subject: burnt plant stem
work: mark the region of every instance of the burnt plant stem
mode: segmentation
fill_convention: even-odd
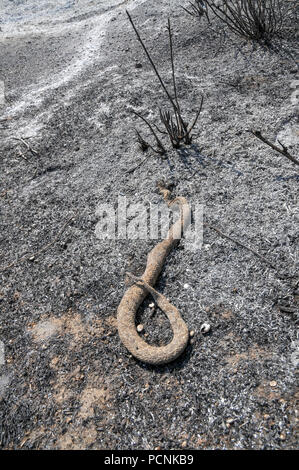
[[[269,146],[274,150],[280,153],[290,160],[291,161],[296,164],[299,165],[299,160],[298,160],[289,153],[288,148],[278,141],[282,148],[280,148],[274,144],[272,143],[262,135],[260,131],[257,131],[251,130],[248,132],[250,132],[256,137],[264,143]]]
[[[190,10],[184,7],[180,7],[184,10],[191,16],[200,18],[205,14],[209,23],[210,23],[206,5],[204,0],[195,0],[195,2],[193,3],[189,1],[190,6]]]
[[[176,81],[175,77],[174,60],[173,50],[172,33],[170,24],[170,20],[168,17],[168,24],[167,28],[169,35],[170,53],[172,72],[172,77],[174,93],[175,101],[177,109],[178,116],[180,116],[180,107],[178,102],[177,93]]]
[[[164,111],[160,109],[160,118],[170,139],[171,143],[174,148],[179,148],[182,141],[189,146],[192,142],[192,138],[190,134],[197,121],[202,108],[203,99],[202,98],[200,108],[197,113],[193,123],[188,130],[189,123],[183,120],[178,99],[174,62],[173,39],[170,21],[168,18],[167,28],[169,37],[170,55],[172,75],[172,80],[174,99],[170,94],[162,78],[159,73],[157,68],[134,23],[128,11],[126,11],[128,18],[145,53],[166,95],[174,110],[174,118],[168,110]],[[142,116],[134,111],[134,113],[144,121],[150,129],[155,138],[158,145],[159,153],[164,154],[165,150],[162,144],[154,130],[152,125]],[[159,133],[165,133],[155,126]]]
[[[256,256],[264,262],[268,264],[273,269],[277,270],[276,266],[269,261],[263,256],[261,255],[255,250],[244,244],[238,240],[234,238],[231,237],[220,230],[218,228],[207,223],[204,223],[203,225],[215,231],[220,235],[225,238],[250,251]]]
[[[154,136],[156,140],[158,147],[159,150],[157,150],[153,149],[153,147],[149,145],[153,150],[162,155],[166,153],[166,151],[162,143],[158,137],[152,126],[147,120],[147,119],[137,112],[133,110],[132,112],[138,117],[144,121],[146,125],[147,125]]]
[[[143,139],[143,138],[137,129],[135,129],[136,134],[137,136],[137,140],[139,144],[140,149],[144,152],[151,146]]]
[[[282,10],[283,0],[223,0],[217,3],[213,0],[205,0],[207,4],[214,14],[236,34],[254,40],[259,41],[263,40],[267,42],[279,31],[283,23],[283,15],[287,10],[287,6]]]
[[[190,139],[190,134],[196,124],[202,109],[203,101],[203,97],[202,95],[200,107],[196,115],[194,120],[189,129],[187,132],[187,137],[188,135]]]
[[[141,38],[139,33],[128,11],[126,10],[129,20],[144,51],[145,51],[147,57],[156,75],[159,80],[161,85],[167,96],[174,109],[175,113],[177,110],[176,105],[166,87],[158,71],[156,66],[151,57],[144,43]]]

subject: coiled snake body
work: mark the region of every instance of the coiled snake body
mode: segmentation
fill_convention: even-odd
[[[178,310],[160,293],[153,288],[162,269],[167,256],[171,250],[178,242],[190,222],[190,208],[186,199],[180,196],[170,201],[170,191],[160,186],[158,186],[169,207],[178,204],[180,211],[180,217],[171,227],[167,234],[167,238],[158,243],[149,253],[147,259],[146,269],[141,277],[137,277],[127,273],[130,278],[134,281],[133,285],[127,289],[119,305],[117,313],[117,322],[120,339],[131,354],[141,361],[155,365],[164,364],[173,361],[183,352],[187,345],[189,337],[188,329]],[[173,338],[169,344],[160,347],[147,344],[139,335],[136,330],[135,323],[135,317],[139,307],[149,293],[152,295],[157,304],[166,314],[170,322],[173,332]]]

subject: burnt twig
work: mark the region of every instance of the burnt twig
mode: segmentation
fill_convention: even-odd
[[[23,138],[11,137],[15,140],[17,140],[23,143],[25,146],[27,150],[28,152],[29,150],[32,154],[37,155],[38,155],[38,153],[35,149],[34,150],[31,146],[25,139],[26,138]],[[29,138],[28,136],[27,140]]]
[[[288,148],[279,141],[278,141],[282,148],[280,148],[276,145],[272,143],[262,135],[260,131],[254,130],[249,130],[250,134],[251,133],[260,140],[264,143],[269,146],[276,151],[280,153],[290,160],[291,161],[296,164],[299,165],[299,160],[298,160],[289,153]]]
[[[176,110],[176,106],[173,100],[173,99],[167,89],[165,84],[158,71],[156,66],[149,53],[142,39],[141,38],[139,33],[128,11],[126,10],[129,20],[132,26],[141,45],[146,54],[147,57],[150,63],[151,64],[156,75],[159,80],[162,87],[166,94],[174,109],[175,110]]]
[[[256,256],[271,267],[272,268],[276,270],[277,270],[276,266],[274,265],[264,257],[257,252],[253,249],[239,241],[222,232],[222,231],[215,227],[207,223],[204,223],[203,225],[215,231],[220,235],[225,238],[250,251]]]
[[[140,149],[143,152],[145,152],[150,146],[147,141],[144,140],[140,133],[136,128],[135,131],[137,135],[137,139]]]
[[[145,158],[134,167],[133,167],[126,171],[126,174],[130,174],[132,173],[142,165],[148,158],[149,157],[145,157]]]
[[[161,154],[159,155],[163,155],[167,152],[166,151],[162,143],[158,137],[152,126],[147,119],[137,112],[133,110],[132,111],[133,113],[145,122],[154,136],[156,140],[158,148],[159,149],[155,149],[149,144],[148,144],[151,149],[157,153]]]
[[[283,18],[286,8],[282,8],[283,0],[223,0],[220,2],[215,2],[215,0],[205,0],[207,5],[210,7],[214,14],[236,34],[254,40],[259,41],[263,40],[268,41],[279,31],[283,23]]]
[[[203,99],[201,100],[201,104],[193,123],[188,130],[188,123],[184,121],[183,117],[182,117],[180,105],[178,100],[176,83],[174,62],[173,43],[171,27],[169,18],[168,21],[167,27],[169,38],[171,67],[172,71],[172,81],[174,97],[170,94],[148,50],[140,36],[140,35],[128,11],[126,11],[131,24],[141,45],[165,93],[173,109],[174,116],[171,116],[170,112],[160,110],[160,118],[165,127],[167,133],[174,148],[178,148],[183,141],[186,145],[190,145],[192,141],[191,132],[197,121],[202,108]],[[140,115],[135,112],[149,127],[157,142],[159,150],[162,150],[165,154],[165,150],[160,140],[157,136],[153,129],[153,126]],[[155,125],[156,129],[161,133],[166,134],[162,131]]]
[[[195,0],[193,4],[190,0],[189,2],[190,6],[189,5],[189,9],[185,7],[182,6],[181,8],[185,10],[188,14],[194,17],[200,18],[205,14],[209,22],[210,22],[206,5],[204,0]]]

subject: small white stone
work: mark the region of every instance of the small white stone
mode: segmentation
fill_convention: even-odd
[[[189,284],[185,283],[187,284],[184,284],[183,288],[184,286],[184,289],[188,289],[189,288]]]
[[[194,330],[192,330],[189,332],[189,336],[192,337],[193,337],[195,333]]]
[[[211,328],[210,324],[206,323],[203,323],[200,328],[201,333],[204,334],[208,333],[209,332]]]
[[[144,326],[141,324],[139,324],[136,329],[138,330],[136,331],[140,333],[144,330]]]
[[[150,303],[149,306],[150,308],[154,308],[155,304],[154,303]]]

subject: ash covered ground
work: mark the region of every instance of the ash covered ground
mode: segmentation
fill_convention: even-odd
[[[151,0],[55,2],[10,2],[3,0],[0,39],[0,78],[5,92],[0,107],[0,184],[1,233],[0,238],[0,338],[2,345],[0,372],[0,442],[3,449],[296,449],[296,391],[295,374],[298,363],[298,168],[248,133],[249,128],[260,129],[272,141],[281,140],[295,157],[298,152],[298,76],[294,57],[296,50],[296,23],[295,10],[286,20],[282,36],[272,49],[246,41],[223,29],[218,19],[193,19],[180,8],[184,0],[155,2]],[[185,196],[191,204],[202,204],[206,222],[259,253],[268,263],[247,249],[204,226],[202,249],[190,251],[184,238],[168,258],[156,287],[179,309],[194,337],[183,355],[173,363],[157,368],[136,361],[121,344],[116,327],[116,311],[125,289],[125,271],[142,274],[148,253],[158,240],[100,240],[96,235],[99,205],[110,204],[116,208],[119,196],[126,196],[129,203],[158,204],[162,200],[155,187],[158,179],[173,183],[174,194]],[[166,159],[150,151],[142,153],[136,142],[135,126],[152,143],[148,129],[131,111],[137,111],[158,124],[159,107],[170,107],[127,18],[125,8],[131,14],[166,83],[171,87],[171,68],[166,27],[168,16],[172,23],[178,93],[184,117],[192,119],[204,95],[204,103],[192,145],[176,150],[163,138],[168,150]],[[148,343],[160,345],[172,339],[168,321],[158,309],[149,307],[151,299],[145,300],[136,321],[143,324]],[[205,321],[211,325],[210,333],[202,336],[200,328]]]

